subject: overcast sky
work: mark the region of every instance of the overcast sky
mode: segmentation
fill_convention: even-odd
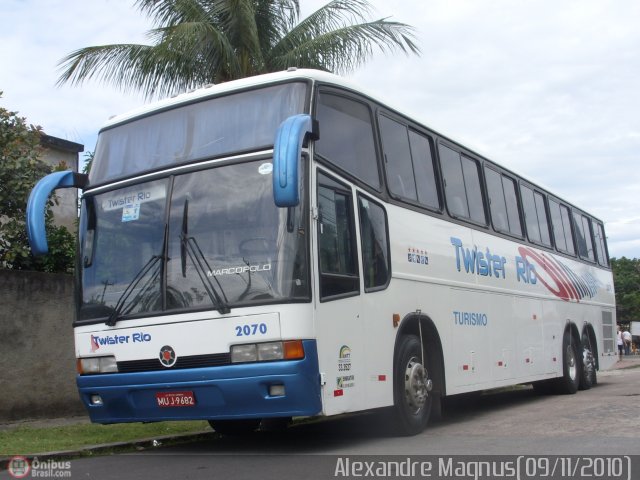
[[[372,0],[376,18],[387,17],[415,26],[422,57],[377,53],[371,62],[350,76],[352,80],[438,131],[461,142],[510,169],[514,170],[605,221],[611,256],[640,258],[640,2],[633,0]],[[110,43],[142,43],[151,24],[133,7],[134,0],[1,0],[0,5],[0,90],[4,91],[0,106],[17,111],[31,123],[41,125],[46,133],[85,145],[85,150],[93,151],[98,129],[111,116],[143,104],[141,95],[122,93],[111,87],[89,82],[80,87],[55,87],[60,59],[77,48]],[[327,1],[323,0],[300,0],[304,16]]]

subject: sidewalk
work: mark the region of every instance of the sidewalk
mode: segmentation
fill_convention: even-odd
[[[640,355],[622,355],[619,360],[614,366],[613,368],[616,369],[631,368],[640,366]]]

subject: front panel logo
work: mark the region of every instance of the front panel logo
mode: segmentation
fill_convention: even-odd
[[[93,352],[97,351],[100,347],[99,343],[98,342],[98,337],[91,335],[91,352]]]
[[[137,332],[127,335],[121,335],[117,334],[100,336],[101,335],[91,335],[90,338],[91,351],[94,352],[98,350],[102,346],[127,344],[146,343],[151,342],[151,334],[144,332]]]
[[[170,346],[167,345],[162,347],[159,354],[159,358],[162,365],[166,367],[171,367],[176,364],[177,358],[174,349]]]

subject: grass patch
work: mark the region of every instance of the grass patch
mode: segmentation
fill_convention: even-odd
[[[19,427],[4,431],[0,431],[0,456],[23,455],[38,453],[79,449],[89,446],[144,439],[171,435],[202,432],[210,429],[207,421],[177,421],[175,422],[161,422],[145,424],[137,423],[107,425],[91,424],[81,424],[43,428]]]

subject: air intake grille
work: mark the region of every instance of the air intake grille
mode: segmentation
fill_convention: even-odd
[[[610,353],[615,351],[615,335],[612,312],[608,311],[602,311],[602,323],[603,343],[604,353]]]
[[[118,370],[119,373],[127,373],[153,371],[182,369],[207,367],[229,365],[231,362],[229,353],[216,354],[198,355],[179,357],[176,362],[172,367],[166,367],[160,363],[160,358],[139,360],[117,362]]]

